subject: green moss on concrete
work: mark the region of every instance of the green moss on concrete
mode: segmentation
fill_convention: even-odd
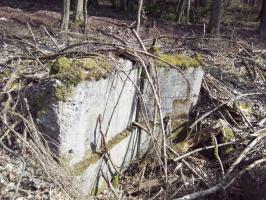
[[[88,154],[87,152],[87,155],[84,160],[74,165],[74,166],[71,170],[71,174],[75,176],[80,176],[90,165],[94,164],[98,161],[99,161],[102,156],[102,153],[96,153],[92,152],[94,153],[89,152]]]
[[[178,106],[183,105],[188,103],[188,98],[184,99],[175,99],[173,102],[173,107],[180,107]]]
[[[10,90],[11,91],[12,90],[16,90],[20,89],[23,85],[22,86],[19,82],[15,81],[11,84],[9,91]]]
[[[200,56],[196,56],[195,58],[190,57],[183,54],[164,54],[160,53],[162,54],[158,54],[159,58],[160,58],[165,61],[166,61],[175,66],[180,67],[186,68],[189,67],[197,67],[201,65],[202,63],[203,62],[201,57]],[[166,63],[162,61],[160,61],[158,62],[159,66],[164,67],[168,67],[170,66]]]
[[[71,171],[73,175],[78,176],[82,174],[89,166],[96,163],[102,156],[105,152],[94,152],[88,151],[86,154],[84,159],[80,162],[74,165]],[[131,133],[126,130],[121,133],[117,135],[113,138],[107,142],[106,147],[109,152],[114,146],[118,144],[128,136]]]
[[[59,57],[52,65],[50,71],[50,76],[59,80],[67,86],[75,86],[84,79],[83,73],[82,73],[81,69],[74,66],[71,60],[65,57]]]
[[[63,84],[55,88],[55,97],[56,97],[58,101],[66,101],[66,99],[70,96],[71,96],[72,87],[77,86],[77,84],[83,80],[84,80],[84,77],[81,69],[74,66],[72,61],[69,59],[65,57],[60,57],[51,65],[50,72],[50,77],[54,78],[61,81]]]
[[[120,185],[119,176],[118,174],[114,174],[112,177],[111,182],[114,188],[117,188],[115,189],[119,188]]]
[[[54,92],[56,99],[57,97],[57,100],[65,102],[69,96],[70,97],[72,94],[72,86],[60,85],[62,86],[57,86],[55,89],[55,94]]]
[[[106,146],[108,150],[111,150],[114,146],[118,144],[127,137],[130,133],[126,130],[127,131],[124,131],[121,133],[117,135],[113,138],[107,142]]]
[[[87,80],[98,80],[101,78],[106,78],[111,71],[111,64],[102,58],[98,58],[97,57],[93,58],[85,58],[79,59],[74,61],[74,64],[85,70],[86,77],[84,78]]]
[[[101,58],[96,57],[90,58],[74,59],[70,59],[65,57],[61,57],[55,60],[52,64],[49,60],[46,64],[50,66],[50,77],[61,81],[62,85],[58,86],[55,90],[55,96],[58,101],[65,101],[71,96],[73,87],[77,86],[81,82],[85,80],[98,80],[102,78],[106,78],[110,74],[111,70],[111,64]]]

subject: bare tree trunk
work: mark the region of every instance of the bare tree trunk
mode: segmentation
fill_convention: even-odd
[[[87,9],[88,5],[88,0],[84,0],[83,11],[84,21],[83,34],[87,33],[86,32],[87,24],[87,17],[88,13]]]
[[[187,4],[187,8],[186,19],[186,24],[189,24],[190,11],[191,5],[191,0],[188,0]]]
[[[83,7],[84,5],[83,1],[85,0],[76,0],[76,2],[74,3],[76,3],[74,15],[74,22],[79,24],[84,23],[84,17],[83,15],[84,11]]]
[[[180,0],[177,8],[177,16],[176,17],[177,23],[180,23],[181,21],[182,16],[184,12],[185,6],[187,0]]]
[[[199,4],[201,7],[205,7],[208,6],[208,0],[199,0]],[[230,1],[231,1],[232,0],[230,0]]]
[[[258,32],[264,37],[266,37],[266,0],[263,0],[263,2],[261,7],[260,16],[259,14],[260,23],[258,28]]]
[[[230,7],[231,5],[231,0],[224,0],[224,9],[226,9]]]
[[[99,7],[99,3],[98,0],[88,0],[87,5],[87,7],[92,7],[90,6],[98,8]]]
[[[127,1],[125,0],[120,0],[120,9],[123,11],[127,11]]]
[[[143,0],[139,0],[139,4],[137,16],[136,25],[136,31],[138,34],[140,27],[141,19],[141,15],[143,7]]]
[[[127,11],[131,13],[132,12],[134,11],[134,2],[135,4],[136,0],[126,0]]]
[[[116,8],[116,0],[111,0],[111,2],[112,8]]]
[[[163,0],[161,4],[161,10],[160,8],[159,18],[161,18],[166,7],[166,0]]]
[[[223,0],[212,0],[212,3],[210,16],[208,28],[207,32],[210,34],[216,35],[220,33],[220,21],[222,13],[222,7],[223,9],[222,3],[223,5]]]
[[[63,3],[62,15],[61,22],[61,31],[67,31],[68,29],[69,22],[70,10],[70,0],[64,0]]]

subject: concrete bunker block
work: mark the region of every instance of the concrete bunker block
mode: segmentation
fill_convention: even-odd
[[[59,146],[58,150],[60,156],[67,158],[69,166],[82,161],[87,151],[90,150],[96,151],[99,147],[101,142],[100,127],[100,123],[99,118],[101,118],[101,130],[105,136],[106,143],[107,142],[118,134],[126,129],[135,119],[136,89],[132,81],[137,82],[138,73],[138,69],[133,68],[131,61],[120,60],[121,64],[125,66],[123,70],[125,73],[116,71],[111,73],[106,79],[101,79],[97,81],[83,81],[73,88],[71,95],[65,102],[55,100],[47,105],[46,111],[38,116],[38,122],[46,134],[57,140]]]
[[[181,72],[176,69],[168,67],[161,67],[157,68],[158,78],[160,90],[162,108],[163,116],[169,116],[175,119],[181,118],[189,113],[191,106],[195,105],[197,101],[201,86],[202,79],[204,73],[202,68],[199,66],[197,67],[189,67],[185,69]],[[145,82],[144,97],[148,112],[149,116],[152,117],[154,109],[154,97],[153,92],[148,82]]]
[[[137,101],[136,97],[137,93],[136,85],[138,85],[139,69],[133,66],[132,62],[120,59],[120,64],[124,66],[123,71],[118,71],[112,72],[104,79],[89,81],[82,81],[75,86],[66,101],[60,101],[52,99],[50,103],[45,105],[45,112],[40,113],[37,118],[40,127],[52,138],[58,143],[58,152],[60,161],[79,182],[81,191],[85,194],[94,193],[99,191],[106,186],[106,182],[102,176],[106,176],[109,180],[115,175],[117,170],[121,171],[125,170],[134,159],[139,156],[143,156],[148,150],[150,143],[150,137],[146,132],[135,129],[130,126],[136,119]],[[157,67],[163,114],[163,116],[170,116],[175,119],[189,112],[190,107],[196,103],[203,75],[203,71],[201,67],[189,67],[182,71],[182,74],[173,68],[165,67]],[[143,90],[144,101],[147,106],[149,116],[152,118],[154,107],[154,96],[148,81],[144,79],[144,92]],[[57,87],[58,83],[56,81],[52,87]],[[104,143],[107,150],[103,149]],[[102,133],[105,139],[103,141]]]

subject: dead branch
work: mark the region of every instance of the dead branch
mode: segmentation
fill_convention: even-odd
[[[238,96],[231,100],[225,102],[221,104],[215,108],[204,114],[200,117],[191,125],[189,127],[191,130],[194,126],[195,127],[196,124],[201,121],[205,118],[210,115],[217,110],[224,106],[237,100],[247,96],[256,95],[263,95],[263,93],[259,93],[261,92],[257,93],[252,93],[242,94]]]
[[[191,194],[185,195],[185,196],[174,199],[175,200],[192,200],[202,198],[217,192],[222,189],[226,189],[227,188],[231,185],[233,184],[237,177],[239,177],[247,171],[252,169],[259,164],[266,162],[266,158],[265,158],[258,160],[253,163],[247,167],[235,176],[229,180],[225,178],[222,182],[208,189],[196,192]]]

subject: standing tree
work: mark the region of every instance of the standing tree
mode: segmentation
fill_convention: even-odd
[[[180,0],[178,3],[177,7],[176,8],[176,15],[177,13],[176,19],[178,23],[181,23],[181,19],[184,13],[185,8],[186,4],[186,0]]]
[[[220,21],[222,13],[223,8],[222,3],[223,5],[223,0],[212,0],[211,11],[210,16],[209,23],[207,31],[210,34],[214,35],[218,35],[220,32]]]
[[[134,3],[136,3],[136,0],[120,0],[120,8],[122,11],[129,12],[133,12],[134,8]]]
[[[74,22],[78,24],[81,24],[79,23],[83,22],[84,16],[83,17],[84,8],[83,10],[84,6],[84,1],[86,0],[75,0],[75,4],[74,17]]]
[[[136,31],[138,34],[140,27],[141,20],[141,16],[143,9],[143,0],[139,0],[138,10],[136,22]]]
[[[260,23],[258,28],[258,32],[264,37],[266,37],[266,0],[263,0],[263,2],[261,7],[260,16],[259,14]]]
[[[83,24],[83,31],[85,32],[86,27],[87,23],[87,6],[88,0],[75,0],[75,5],[74,16],[73,18],[75,23],[79,25]],[[70,15],[70,0],[63,0],[62,18],[61,21],[61,31],[66,31],[68,30]]]
[[[67,31],[68,29],[69,22],[70,12],[70,0],[64,0],[63,3],[62,15],[61,22],[61,31]]]

